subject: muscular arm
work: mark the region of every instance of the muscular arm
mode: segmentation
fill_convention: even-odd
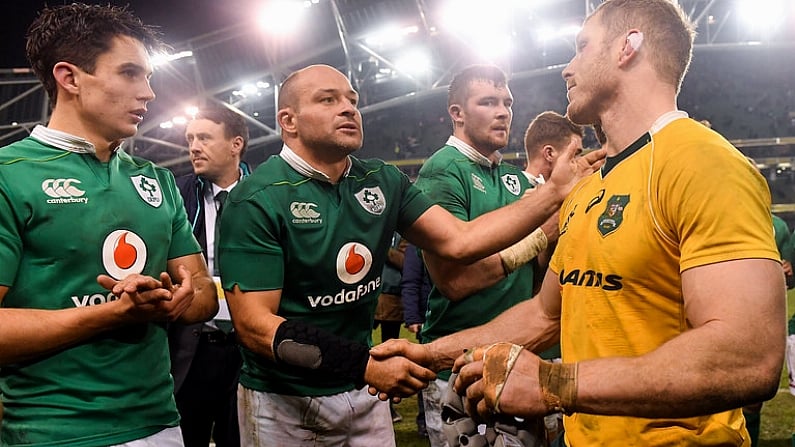
[[[44,355],[62,350],[101,332],[132,321],[123,314],[119,301],[115,301],[107,304],[55,310],[48,310],[13,308],[0,308],[0,366],[32,359]],[[0,286],[0,302],[5,297],[9,287]]]
[[[577,411],[610,415],[627,415],[643,417],[684,417],[722,411],[771,398],[776,391],[783,362],[786,331],[786,317],[784,280],[780,264],[774,261],[761,259],[744,259],[703,266],[687,270],[682,275],[685,312],[692,328],[646,355],[634,358],[611,358],[580,362],[578,377]]]
[[[540,352],[552,346],[559,341],[560,329],[559,321],[561,304],[557,274],[548,270],[541,289],[535,298],[520,303],[508,309],[486,324],[465,330],[440,338],[427,345],[433,370],[437,371],[451,368],[455,360],[465,349],[505,341],[521,345],[534,352]]]
[[[580,178],[590,174],[602,164],[605,152],[599,149],[582,157],[574,158],[574,151],[569,151],[558,158],[551,177],[549,181],[521,199],[509,205],[480,216],[472,221],[465,222],[458,219],[438,205],[431,207],[416,220],[407,230],[405,234],[406,238],[421,248],[434,252],[440,257],[458,262],[470,263],[490,255],[518,241],[544,223],[559,207],[563,199]]]
[[[191,275],[191,281],[193,288],[193,297],[190,306],[178,319],[179,322],[187,324],[206,321],[213,317],[218,311],[218,303],[217,290],[213,281],[209,274],[202,254],[198,253],[169,260],[167,264],[167,270],[170,276],[177,282],[181,281],[178,270],[178,266],[183,265]]]
[[[246,348],[271,360],[275,360],[273,352],[273,341],[277,328],[285,319],[277,315],[278,308],[281,298],[281,289],[262,291],[241,291],[236,284],[234,289],[225,291],[225,295],[228,303],[239,342]]]
[[[446,260],[430,252],[424,252],[424,259],[431,278],[444,297],[452,301],[458,301],[487,288],[506,278],[506,273],[500,253],[494,254],[470,264],[464,264]],[[550,243],[557,240],[558,232],[558,220],[556,212],[547,218],[546,222],[540,226]],[[550,255],[545,249],[536,256],[544,257],[542,273],[545,269]]]

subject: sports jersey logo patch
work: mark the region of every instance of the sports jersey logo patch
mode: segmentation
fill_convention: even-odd
[[[623,213],[625,208],[630,201],[630,195],[614,195],[608,200],[605,211],[599,216],[597,227],[603,237],[608,235],[617,230],[623,221]]]
[[[82,184],[79,180],[72,178],[67,179],[61,178],[59,179],[45,179],[41,186],[44,193],[51,198],[46,201],[51,204],[62,203],[88,203],[88,198],[83,197],[86,193],[75,185]]]
[[[381,215],[385,208],[386,204],[384,195],[380,187],[376,186],[376,187],[363,188],[362,190],[355,194],[355,196],[360,205],[367,211],[375,215]]]
[[[142,272],[146,263],[147,257],[147,248],[142,238],[133,232],[128,230],[115,230],[106,237],[102,249],[102,257],[103,265],[107,273],[115,279],[120,280],[131,274],[136,274]]]
[[[482,179],[478,176],[473,173],[471,177],[473,184],[474,189],[475,189],[484,193],[486,192],[485,186]]]
[[[519,195],[521,188],[521,184],[518,176],[514,174],[506,174],[501,177],[502,181],[507,190],[514,195]]]
[[[148,204],[156,208],[162,204],[162,190],[157,180],[143,175],[130,177],[130,178],[136,190],[141,198]]]
[[[343,245],[339,251],[336,260],[336,268],[339,279],[346,284],[353,284],[358,282],[366,276],[372,265],[372,255],[369,249],[362,244],[354,242],[350,242]]]
[[[290,205],[290,212],[294,218],[291,223],[297,224],[322,223],[321,214],[314,209],[318,207],[317,204],[310,202],[292,202]]]

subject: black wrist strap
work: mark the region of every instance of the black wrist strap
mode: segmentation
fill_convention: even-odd
[[[364,376],[369,358],[369,347],[343,338],[325,330],[297,320],[286,320],[277,329],[273,342],[273,350],[276,362],[321,373],[328,374],[349,379],[359,388],[365,385]]]

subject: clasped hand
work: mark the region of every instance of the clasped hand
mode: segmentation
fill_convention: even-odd
[[[431,356],[427,348],[422,345],[410,342],[404,339],[391,339],[375,347],[370,350],[370,357],[365,375],[365,381],[369,385],[368,392],[382,400],[387,400],[391,398],[394,402],[399,402],[402,398],[415,394],[426,387],[430,381],[437,377],[431,368]]]
[[[190,272],[181,264],[178,268],[179,282],[175,283],[167,272],[162,272],[159,279],[139,274],[132,274],[120,280],[116,280],[106,275],[99,275],[96,280],[100,285],[110,291],[123,303],[127,305],[125,312],[135,322],[160,321],[174,321],[190,307],[194,294]]]

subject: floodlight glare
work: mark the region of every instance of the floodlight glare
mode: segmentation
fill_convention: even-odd
[[[267,32],[272,34],[287,33],[294,31],[302,20],[304,13],[313,3],[305,3],[301,1],[281,0],[274,0],[266,3],[259,15],[259,23],[262,29]]]
[[[172,54],[164,53],[158,53],[151,56],[150,61],[153,66],[157,67],[173,61],[194,56],[193,55],[193,51],[181,51],[177,53]]]
[[[193,118],[198,114],[199,108],[196,106],[189,106],[185,108],[185,114],[192,117]]]
[[[786,5],[788,0],[738,0],[737,7],[738,16],[751,30],[758,31],[769,31],[778,28],[781,24],[786,16]]]
[[[429,55],[423,50],[415,49],[407,52],[397,59],[395,65],[396,69],[410,75],[420,75],[428,73],[431,67]]]

